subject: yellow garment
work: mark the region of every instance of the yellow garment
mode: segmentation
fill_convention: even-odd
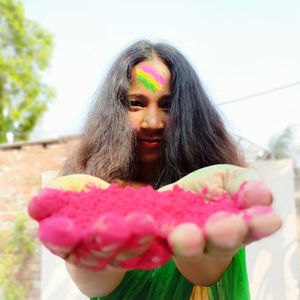
[[[190,299],[191,300],[209,300],[208,295],[208,288],[206,287],[198,286],[194,286]]]

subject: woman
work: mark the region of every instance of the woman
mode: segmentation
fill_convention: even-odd
[[[225,190],[229,192],[235,191],[244,180],[251,180],[245,185],[247,207],[257,204],[270,205],[273,197],[261,183],[258,193],[254,174],[248,170],[233,166],[244,166],[244,161],[235,144],[227,132],[218,113],[206,95],[196,73],[184,57],[174,48],[165,44],[152,44],[146,40],[134,44],[121,53],[111,68],[105,80],[87,120],[80,145],[64,166],[63,175],[80,173],[95,176],[109,183],[117,183],[121,187],[128,185],[137,188],[151,184],[156,189],[170,189],[175,182],[185,189],[200,192],[206,185],[209,195]],[[170,229],[169,241],[174,247],[175,256],[165,265],[151,271],[132,270],[126,272],[118,267],[117,259],[108,269],[98,272],[90,272],[68,262],[67,268],[71,276],[82,292],[91,297],[104,297],[100,299],[249,299],[249,294],[243,247],[260,236],[272,234],[280,227],[280,219],[273,212],[262,218],[252,210],[253,221],[247,223],[239,217],[219,215],[207,222],[206,235],[191,224],[184,224]],[[151,241],[151,236],[139,248],[122,254],[122,259],[135,257],[147,250]],[[89,263],[104,253],[91,253]],[[206,285],[210,288],[199,288]]]

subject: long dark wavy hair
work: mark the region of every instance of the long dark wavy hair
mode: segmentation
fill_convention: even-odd
[[[81,141],[78,148],[65,163],[62,174],[83,173],[96,176],[108,182],[114,182],[118,179],[129,181],[133,179],[137,171],[138,166],[136,158],[136,134],[129,124],[128,115],[129,106],[128,95],[132,69],[138,63],[144,61],[154,53],[167,65],[171,74],[171,105],[169,113],[169,120],[164,130],[164,147],[162,163],[157,172],[155,188],[171,183],[197,169],[216,164],[230,164],[242,166],[245,162],[235,143],[227,131],[219,114],[208,98],[194,69],[182,54],[176,48],[164,43],[153,44],[148,41],[138,41],[123,51],[112,65],[100,89],[96,100],[91,109],[84,127]]]

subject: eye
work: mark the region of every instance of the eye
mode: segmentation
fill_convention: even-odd
[[[143,107],[143,105],[141,101],[135,100],[131,100],[130,103],[131,106],[134,107],[132,106],[139,107]]]
[[[171,106],[171,102],[167,102],[163,104],[162,107],[163,109],[168,110],[169,110]]]
[[[134,111],[135,110],[139,110],[139,109],[144,107],[143,103],[141,102],[143,101],[135,100],[130,100],[130,109]]]

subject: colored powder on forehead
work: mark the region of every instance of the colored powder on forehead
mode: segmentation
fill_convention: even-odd
[[[163,85],[165,84],[165,78],[157,73],[156,71],[146,66],[142,66],[141,69],[145,72],[151,74],[153,76],[155,80]]]
[[[143,85],[150,90],[150,91],[155,92],[156,90],[152,83],[144,77],[140,75],[139,75],[137,79],[137,82],[142,82]],[[139,87],[139,83],[137,86]]]
[[[150,89],[150,90],[155,92],[155,90],[161,90],[162,87],[165,82],[165,79],[161,76],[156,73],[156,72],[149,68],[142,66],[141,68],[137,68],[136,71],[137,76],[138,74],[137,82],[142,82],[146,88]]]

